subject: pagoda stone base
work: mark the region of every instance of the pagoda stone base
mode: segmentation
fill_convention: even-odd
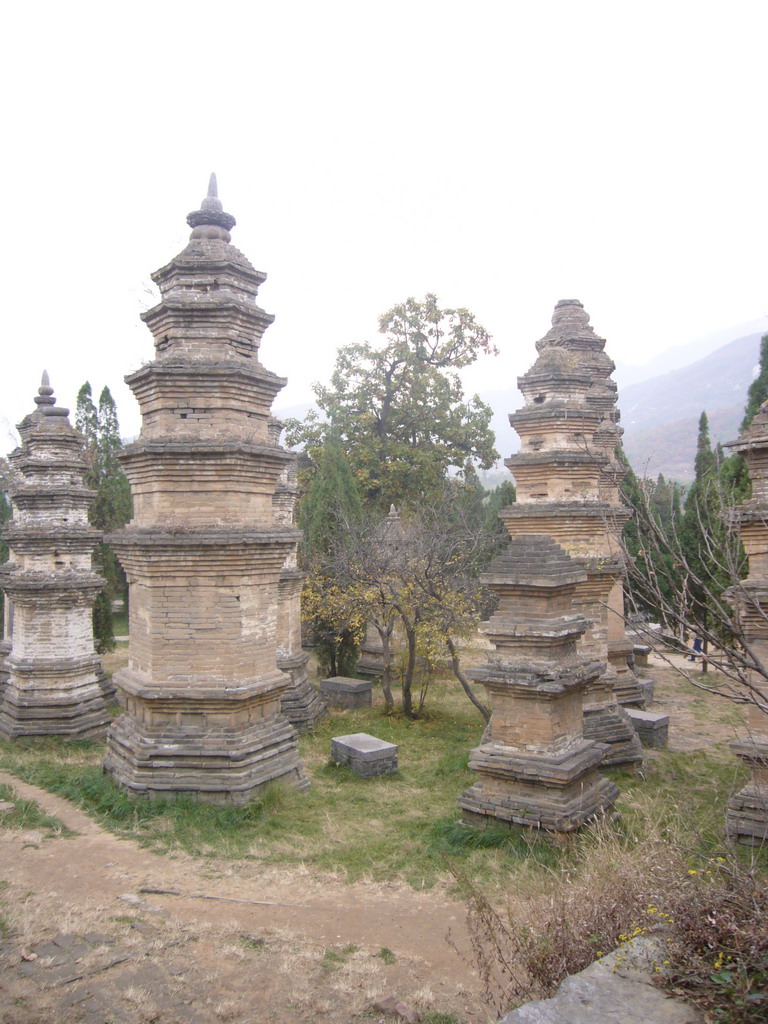
[[[279,698],[285,687],[285,677],[280,671],[251,685],[223,688],[203,686],[192,689],[147,684],[133,673],[124,669],[115,679],[123,694],[126,711],[112,726],[108,734],[104,768],[123,789],[152,798],[191,796],[200,801],[245,805],[259,788],[277,779],[304,792],[310,785],[299,761],[295,730],[279,712]]]
[[[726,821],[726,831],[728,838],[743,845],[758,846],[768,841],[768,736],[755,736],[750,738],[740,739],[731,745],[731,750],[751,768],[753,776],[749,783],[729,800]]]
[[[626,771],[633,771],[642,766],[644,758],[641,742],[627,712],[617,704],[604,704],[592,707],[586,706],[583,713],[583,730],[585,738],[604,745],[605,750],[601,763],[601,767],[621,768]]]
[[[7,663],[7,659],[10,652],[11,646],[10,641],[2,640],[0,643],[0,704],[2,702],[5,689],[9,676],[9,671]]]
[[[731,798],[728,804],[726,820],[726,835],[731,840],[747,846],[761,846],[768,842],[768,780],[762,785],[753,781]]]
[[[486,826],[496,822],[524,831],[533,828],[562,833],[576,830],[592,817],[610,810],[618,794],[618,788],[595,770],[603,755],[603,747],[592,742],[577,740],[559,752],[533,753],[491,742],[472,750],[469,767],[482,773],[481,780],[464,793],[458,800],[464,822],[469,824]]]
[[[639,710],[644,710],[647,702],[645,688],[641,685],[641,681],[635,676],[628,673],[621,677],[616,682],[614,689],[614,694],[617,701],[622,706],[635,708]]]
[[[309,656],[303,653],[291,658],[278,659],[278,668],[290,677],[291,683],[283,693],[280,701],[281,713],[298,732],[310,731],[328,711],[328,706],[317,691],[310,683],[307,677],[306,668]]]
[[[613,689],[616,700],[621,705],[644,709],[646,702],[644,689],[635,673],[630,670],[628,663],[633,654],[633,644],[625,639],[608,641],[608,658],[609,664],[616,673]]]
[[[114,689],[102,670],[100,660],[91,657],[53,660],[41,664],[36,660],[24,661],[10,658],[4,667],[8,673],[0,706],[0,734],[10,738],[55,736],[78,738],[103,735],[112,719],[106,705],[114,694]]]
[[[360,654],[354,670],[361,677],[372,679],[381,678],[384,671],[384,662],[383,647],[380,640],[367,637],[360,649]]]
[[[118,700],[118,696],[117,691],[111,676],[107,676],[100,662],[95,674],[99,687],[106,703],[109,704],[116,704]]]

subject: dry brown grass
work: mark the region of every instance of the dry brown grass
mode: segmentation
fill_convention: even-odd
[[[500,1014],[525,1001],[551,996],[565,977],[582,970],[594,960],[638,936],[660,934],[668,954],[655,965],[659,980],[715,1015],[711,1018],[725,1024],[757,1024],[768,1007],[768,903],[765,872],[733,849],[724,856],[703,857],[701,844],[691,835],[688,821],[679,820],[671,827],[668,815],[653,815],[653,801],[646,801],[645,836],[634,840],[608,821],[593,825],[582,841],[572,869],[539,873],[539,885],[514,888],[505,906],[496,905],[458,870],[456,875],[468,901],[473,962],[482,978],[489,1004]],[[725,963],[727,977],[714,977]]]

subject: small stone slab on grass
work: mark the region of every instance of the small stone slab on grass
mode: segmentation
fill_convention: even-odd
[[[331,707],[337,708],[350,709],[368,708],[372,706],[372,685],[370,681],[360,680],[349,677],[337,676],[322,681],[320,685],[321,693]]]
[[[661,714],[642,711],[631,708],[626,709],[637,734],[643,745],[653,748],[665,748],[668,742],[669,716]]]
[[[362,777],[372,777],[396,772],[398,768],[397,756],[398,746],[365,733],[359,733],[332,738],[331,757],[335,763],[346,765]]]

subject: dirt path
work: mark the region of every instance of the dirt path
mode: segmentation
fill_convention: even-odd
[[[689,672],[700,667],[700,661],[693,664],[683,655],[668,653],[664,658],[652,652],[649,663],[650,676],[655,682],[654,704],[648,710],[670,716],[668,749],[687,752],[705,748],[714,743],[731,742],[744,730],[746,719],[745,709],[726,700],[714,697],[698,689],[669,666],[674,665]],[[717,679],[717,674],[713,673],[702,678],[705,683]],[[700,678],[698,671],[692,671],[693,677]]]
[[[452,1015],[468,1024],[481,1024],[493,1018],[483,1002],[480,981],[461,956],[470,950],[463,907],[440,888],[417,893],[403,884],[355,884],[299,866],[275,867],[248,861],[157,854],[107,832],[65,800],[0,773],[0,779],[78,833],[73,839],[0,828],[0,1005],[0,1024],[333,1024],[394,1019],[370,1010],[373,1002],[391,994],[422,1011]],[[744,715],[732,705],[702,695],[653,656],[650,673],[657,683],[654,710],[671,715],[669,749],[689,751],[736,736]],[[13,927],[4,943],[1,938],[3,915]],[[184,895],[142,893],[141,889],[170,890]],[[460,954],[445,941],[450,932]],[[194,893],[227,899],[196,899]]]
[[[108,833],[65,800],[0,773],[0,779],[79,833],[74,838],[44,838],[39,832],[0,832],[0,877],[7,883],[6,902],[22,901],[20,934],[4,950],[8,970],[0,982],[0,1019],[4,1024],[98,1022],[243,1022],[353,1021],[376,999],[391,994],[419,1007],[454,1013],[471,1022],[485,1020],[477,979],[445,940],[450,930],[460,950],[467,948],[463,906],[438,891],[418,893],[402,885],[349,885],[300,869],[261,868],[258,864],[158,855]],[[143,888],[279,904],[273,906],[139,892]],[[96,944],[73,942],[79,959],[54,943],[61,935],[99,938]],[[130,957],[94,974],[72,980],[72,975],[96,969],[123,956]]]

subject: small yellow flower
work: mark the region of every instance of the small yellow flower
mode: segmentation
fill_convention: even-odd
[[[697,870],[693,869],[689,869],[688,872],[688,874],[692,876],[697,874],[698,873]]]

